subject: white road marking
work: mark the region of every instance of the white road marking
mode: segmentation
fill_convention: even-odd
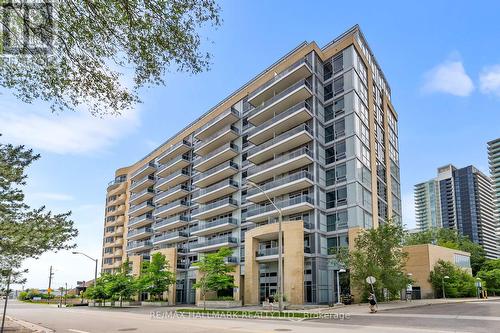
[[[79,333],[90,333],[90,332],[79,330],[73,329],[69,329],[67,330],[72,332]]]

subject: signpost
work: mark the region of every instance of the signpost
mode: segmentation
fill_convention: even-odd
[[[366,281],[371,287],[373,295],[374,293],[375,301],[376,299],[376,298],[373,285],[376,281],[376,278],[372,276],[368,276],[366,279]]]

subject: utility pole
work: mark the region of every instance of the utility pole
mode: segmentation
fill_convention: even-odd
[[[12,271],[12,269],[8,271],[7,280],[7,287],[6,292],[4,305],[2,317],[2,322],[1,326],[0,333],[3,333],[4,331],[5,320],[7,307],[8,298],[10,293],[10,283]]]
[[[66,307],[67,303],[67,291],[68,293],[67,285],[67,281],[65,284],[65,293],[64,304]]]
[[[50,299],[51,287],[52,278],[54,274],[52,270],[52,266],[50,266],[49,274],[49,278],[48,293],[47,303],[50,303]]]

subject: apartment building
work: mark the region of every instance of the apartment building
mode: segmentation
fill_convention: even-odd
[[[494,196],[495,209],[497,230],[497,235],[499,242],[498,246],[500,250],[500,138],[488,142],[488,153],[490,172]]]
[[[456,230],[461,234],[468,237],[473,242],[482,245],[486,252],[488,258],[499,258],[498,238],[496,230],[498,225],[495,212],[491,179],[473,166],[466,167],[459,169],[450,164],[439,168],[437,178],[415,185],[415,199],[416,221],[421,230],[426,230],[432,227],[442,227]]]
[[[177,277],[177,283],[168,298],[178,303],[194,303],[199,295],[191,288],[197,277],[197,270],[191,265],[206,254],[225,246],[234,250],[228,262],[234,265],[235,290],[228,292],[245,304],[257,304],[277,291],[277,268],[278,212],[265,196],[270,197],[283,214],[284,264],[284,294],[292,304],[318,304],[335,303],[338,299],[335,276],[338,269],[331,259],[332,251],[351,242],[356,230],[375,227],[389,219],[401,221],[397,115],[390,101],[390,88],[359,27],[354,26],[321,49],[314,42],[301,44],[146,156],[132,165],[116,170],[115,179],[108,187],[102,272],[113,272],[127,257],[133,264],[133,273],[139,273],[139,264],[154,252],[164,253]],[[257,184],[265,193],[250,184]]]

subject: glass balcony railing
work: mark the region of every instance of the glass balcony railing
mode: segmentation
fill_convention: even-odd
[[[268,88],[276,82],[280,80],[291,72],[295,70],[295,69],[303,64],[306,64],[312,72],[312,66],[309,59],[307,58],[303,58],[291,65],[286,69],[275,76],[257,89],[251,93],[249,95],[248,99],[251,100],[260,93]]]
[[[268,108],[269,106],[274,104],[277,101],[283,98],[295,90],[304,85],[308,88],[311,89],[311,84],[309,79],[302,79],[297,82],[288,88],[277,94],[271,98],[267,100],[261,105],[255,108],[248,113],[248,118],[250,118],[254,116]]]
[[[312,196],[306,195],[302,195],[295,197],[280,201],[274,202],[274,203],[278,208],[283,209],[287,207],[296,205],[304,203],[314,204],[314,200]],[[247,210],[247,216],[250,217],[270,212],[274,212],[276,210],[274,206],[270,203],[266,203],[266,205],[259,205],[255,204],[248,207]]]
[[[210,143],[216,138],[229,130],[231,130],[238,134],[239,134],[239,129],[233,125],[228,125],[219,130],[210,136],[206,138],[202,141],[195,145],[195,151],[200,148],[205,146],[205,145]]]
[[[154,200],[155,202],[159,201],[177,191],[182,190],[189,192],[191,191],[191,187],[187,185],[183,184],[179,184],[179,185],[173,187],[163,192],[157,194]]]
[[[168,161],[164,164],[163,164],[157,169],[157,173],[161,173],[164,170],[170,167],[174,164],[180,161],[184,161],[189,162],[189,157],[185,155],[180,155]]]
[[[278,252],[278,247],[273,247],[269,248],[266,248],[260,249],[257,251],[256,252],[256,257],[269,256],[274,255],[278,255],[279,251]]]
[[[236,145],[232,143],[228,143],[214,150],[208,154],[204,156],[199,156],[195,159],[194,163],[194,167],[208,160],[214,156],[215,156],[221,152],[228,149],[233,149],[237,154],[239,151],[239,147]]]
[[[203,132],[203,131],[212,126],[219,121],[224,118],[229,114],[232,114],[238,117],[239,118],[240,117],[240,113],[235,109],[234,108],[230,108],[222,113],[218,116],[213,119],[208,123],[204,125],[199,129],[198,128],[197,133]]]
[[[153,189],[149,188],[146,189],[136,193],[132,193],[132,196],[131,194],[130,199],[131,201],[136,199],[137,198],[149,193],[152,194],[154,194],[155,193]]]
[[[155,207],[152,201],[147,201],[142,203],[141,203],[137,205],[131,205],[129,210],[129,214],[132,214],[137,211],[143,208],[148,207],[154,208]]]
[[[273,124],[278,122],[283,119],[289,116],[295,112],[304,108],[310,112],[311,112],[311,108],[310,104],[306,101],[302,101],[283,112],[266,121],[258,126],[249,131],[248,136],[249,137],[250,137],[268,127]]]
[[[188,216],[182,215],[176,215],[166,219],[158,220],[152,225],[153,229],[158,229],[162,227],[166,226],[180,222],[184,222],[187,223],[191,221],[191,220]]]
[[[151,220],[153,219],[153,215],[151,213],[147,213],[134,218],[130,219],[128,223],[128,227],[131,227],[147,220]]]
[[[278,187],[282,186],[300,179],[308,179],[313,181],[313,176],[310,172],[306,171],[300,171],[275,180],[267,183],[261,186],[260,185],[260,189],[256,188],[252,188],[248,190],[247,195],[248,197],[256,194],[263,193],[259,190],[267,191],[272,189]]]
[[[158,157],[157,160],[161,160],[172,153],[174,151],[180,147],[184,145],[188,147],[192,147],[192,145],[189,141],[185,140],[183,140],[175,144],[169,148]]]
[[[286,153],[274,159],[259,165],[254,166],[248,169],[248,176],[253,175],[267,169],[297,157],[305,154],[312,158],[313,158],[313,153],[309,148],[303,147],[289,153]]]
[[[148,227],[144,227],[144,228],[135,229],[133,230],[129,230],[127,234],[127,237],[132,237],[136,235],[150,233],[154,232],[153,231],[153,229]]]
[[[237,206],[238,205],[238,201],[232,198],[227,198],[220,200],[204,205],[200,205],[198,209],[193,210],[192,214],[193,216],[199,214],[203,213],[222,206],[229,204]]]
[[[231,179],[228,179],[215,184],[205,188],[200,189],[193,194],[194,199],[207,194],[215,191],[227,186],[232,186],[238,188],[239,186],[238,182],[235,181]]]
[[[230,244],[236,244],[238,243],[238,239],[234,237],[229,236],[225,236],[223,237],[219,237],[208,240],[201,242],[196,243],[191,245],[191,248],[194,250],[204,247],[216,245],[229,243]]]
[[[156,166],[155,162],[151,161],[146,164],[131,174],[130,178],[133,178],[139,174],[143,172],[149,168],[156,168]]]
[[[238,225],[238,220],[234,218],[224,218],[222,219],[209,222],[200,223],[197,227],[190,228],[190,232],[194,232],[211,228],[222,225],[228,224],[232,224],[236,226]]]
[[[149,175],[136,181],[133,181],[130,188],[131,191],[148,181],[154,181],[155,179],[156,178],[152,175]]]
[[[127,249],[128,251],[144,247],[152,247],[153,243],[149,240],[144,240],[146,241],[137,241],[129,242],[127,246]]]
[[[303,131],[305,131],[310,134],[313,135],[313,131],[309,126],[305,124],[302,124],[298,126],[279,135],[270,140],[267,141],[262,144],[252,148],[249,150],[248,155],[249,157],[274,145],[294,135]]]
[[[155,215],[157,215],[167,210],[174,208],[174,207],[183,205],[184,206],[190,206],[190,202],[184,199],[179,199],[181,200],[177,200],[168,204],[155,209],[153,213]]]
[[[155,187],[159,187],[164,184],[179,176],[180,175],[184,175],[189,176],[189,171],[185,169],[181,169],[171,174],[166,177],[162,178],[159,179],[155,185]]]
[[[231,167],[235,169],[239,169],[238,164],[235,163],[231,161],[228,161],[217,166],[202,173],[199,173],[193,177],[193,182],[196,182],[200,180],[216,173],[226,168]]]
[[[176,238],[181,237],[187,238],[188,236],[188,234],[184,231],[176,231],[174,232],[166,233],[162,235],[156,236],[153,239],[153,243],[156,243],[161,242],[167,240]]]

